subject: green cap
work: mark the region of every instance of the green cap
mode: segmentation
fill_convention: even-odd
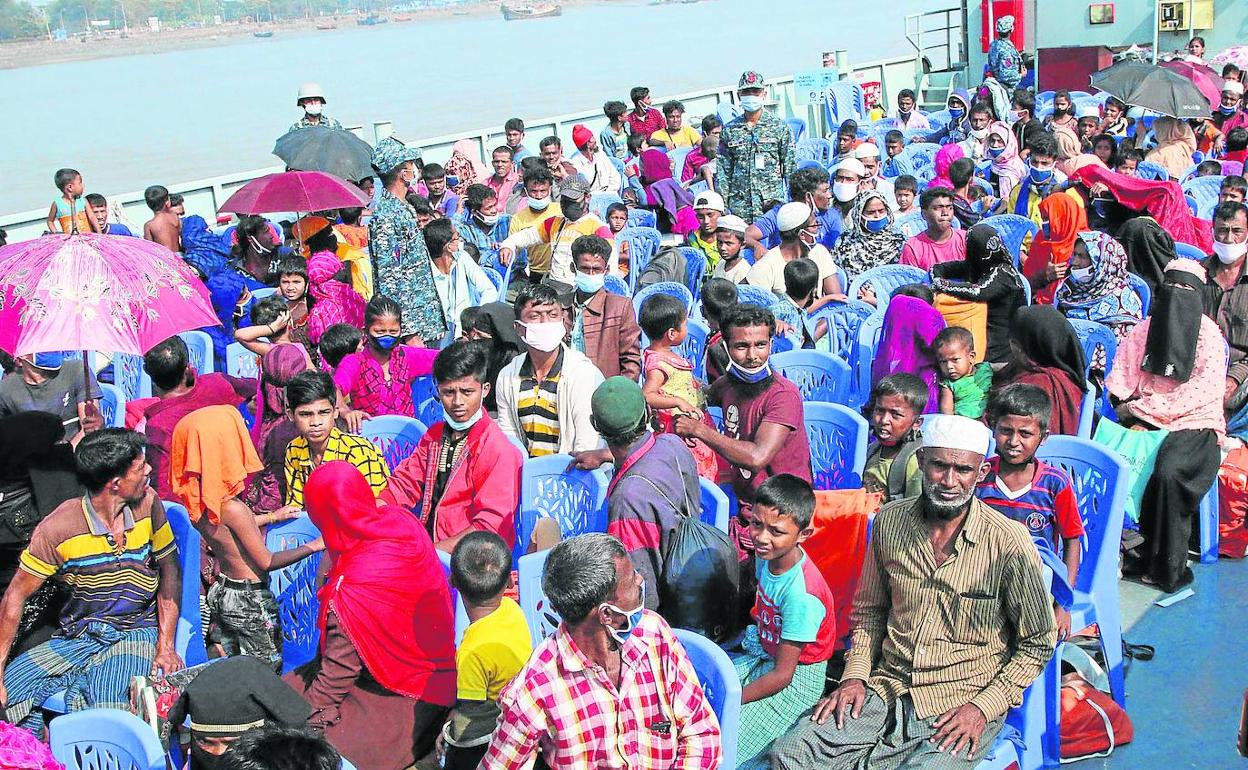
[[[592,416],[597,430],[607,436],[617,436],[625,434],[635,429],[645,416],[646,410],[646,402],[641,389],[637,382],[624,376],[613,376],[598,386],[591,399]]]

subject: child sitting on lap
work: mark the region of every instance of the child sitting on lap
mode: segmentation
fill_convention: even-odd
[[[945,414],[955,414],[978,420],[983,416],[992,384],[993,372],[991,365],[987,362],[975,363],[976,355],[973,335],[966,328],[951,326],[941,331],[933,341],[940,381],[940,413]]]

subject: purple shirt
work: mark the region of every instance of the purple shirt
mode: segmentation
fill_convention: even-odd
[[[754,398],[748,398],[738,389],[738,382],[730,374],[719,378],[708,391],[708,402],[723,409],[723,433],[736,440],[753,441],[760,426],[764,423],[776,423],[789,429],[788,436],[781,448],[766,468],[756,473],[736,466],[732,468],[734,490],[738,498],[740,515],[744,516],[752,505],[754,491],[769,477],[784,473],[792,474],[809,482],[813,481],[809,444],[805,428],[801,395],[795,385],[776,372],[770,387]]]

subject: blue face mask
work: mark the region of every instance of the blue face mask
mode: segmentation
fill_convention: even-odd
[[[1218,109],[1221,114],[1226,115],[1233,115],[1237,111],[1237,107],[1233,106],[1229,107],[1223,106],[1220,105]]]
[[[988,148],[987,152],[990,157],[995,159],[1001,156],[1004,152],[1006,148],[1003,147],[999,148]]]
[[[579,270],[575,272],[575,285],[578,290],[586,294],[594,294],[603,288],[605,281],[605,274],[590,274],[584,273]]]
[[[399,338],[395,335],[384,335],[376,336],[370,335],[370,340],[373,345],[379,349],[387,351],[392,350],[398,344]]]
[[[764,108],[764,100],[762,96],[754,95],[748,95],[739,97],[740,107],[746,112],[756,112]]]
[[[883,218],[872,220],[864,220],[864,225],[869,232],[878,233],[887,229],[888,225],[888,221],[887,217],[881,217]]]
[[[1054,169],[1048,169],[1040,170],[1029,164],[1029,177],[1032,182],[1038,184],[1046,184],[1053,180],[1054,176]]]
[[[461,432],[469,430],[473,426],[480,420],[483,414],[483,410],[478,409],[473,415],[463,422],[458,422],[448,414],[444,414],[444,421],[448,427],[455,431]]]
[[[753,384],[761,382],[771,376],[771,370],[770,363],[766,362],[759,367],[752,369],[741,366],[734,361],[729,361],[727,372],[740,381],[749,384]]]
[[[966,113],[966,109],[959,107],[950,107],[949,109],[951,117],[955,122],[961,120]]]
[[[627,619],[627,626],[621,630],[612,626],[607,628],[609,634],[619,646],[623,646],[628,640],[640,623],[644,613],[646,593],[645,584],[641,583],[639,603],[636,609],[627,612],[607,602],[602,605]]]

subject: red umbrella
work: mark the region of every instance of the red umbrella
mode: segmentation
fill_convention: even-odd
[[[331,174],[315,171],[288,171],[268,175],[251,181],[231,195],[221,207],[220,211],[247,215],[277,212],[306,212],[367,206],[370,201],[358,187]]]
[[[1208,66],[1180,59],[1176,59],[1162,62],[1158,66],[1174,71],[1192,82],[1209,101],[1212,108],[1216,108],[1220,103],[1222,86],[1225,80],[1216,72]]]

